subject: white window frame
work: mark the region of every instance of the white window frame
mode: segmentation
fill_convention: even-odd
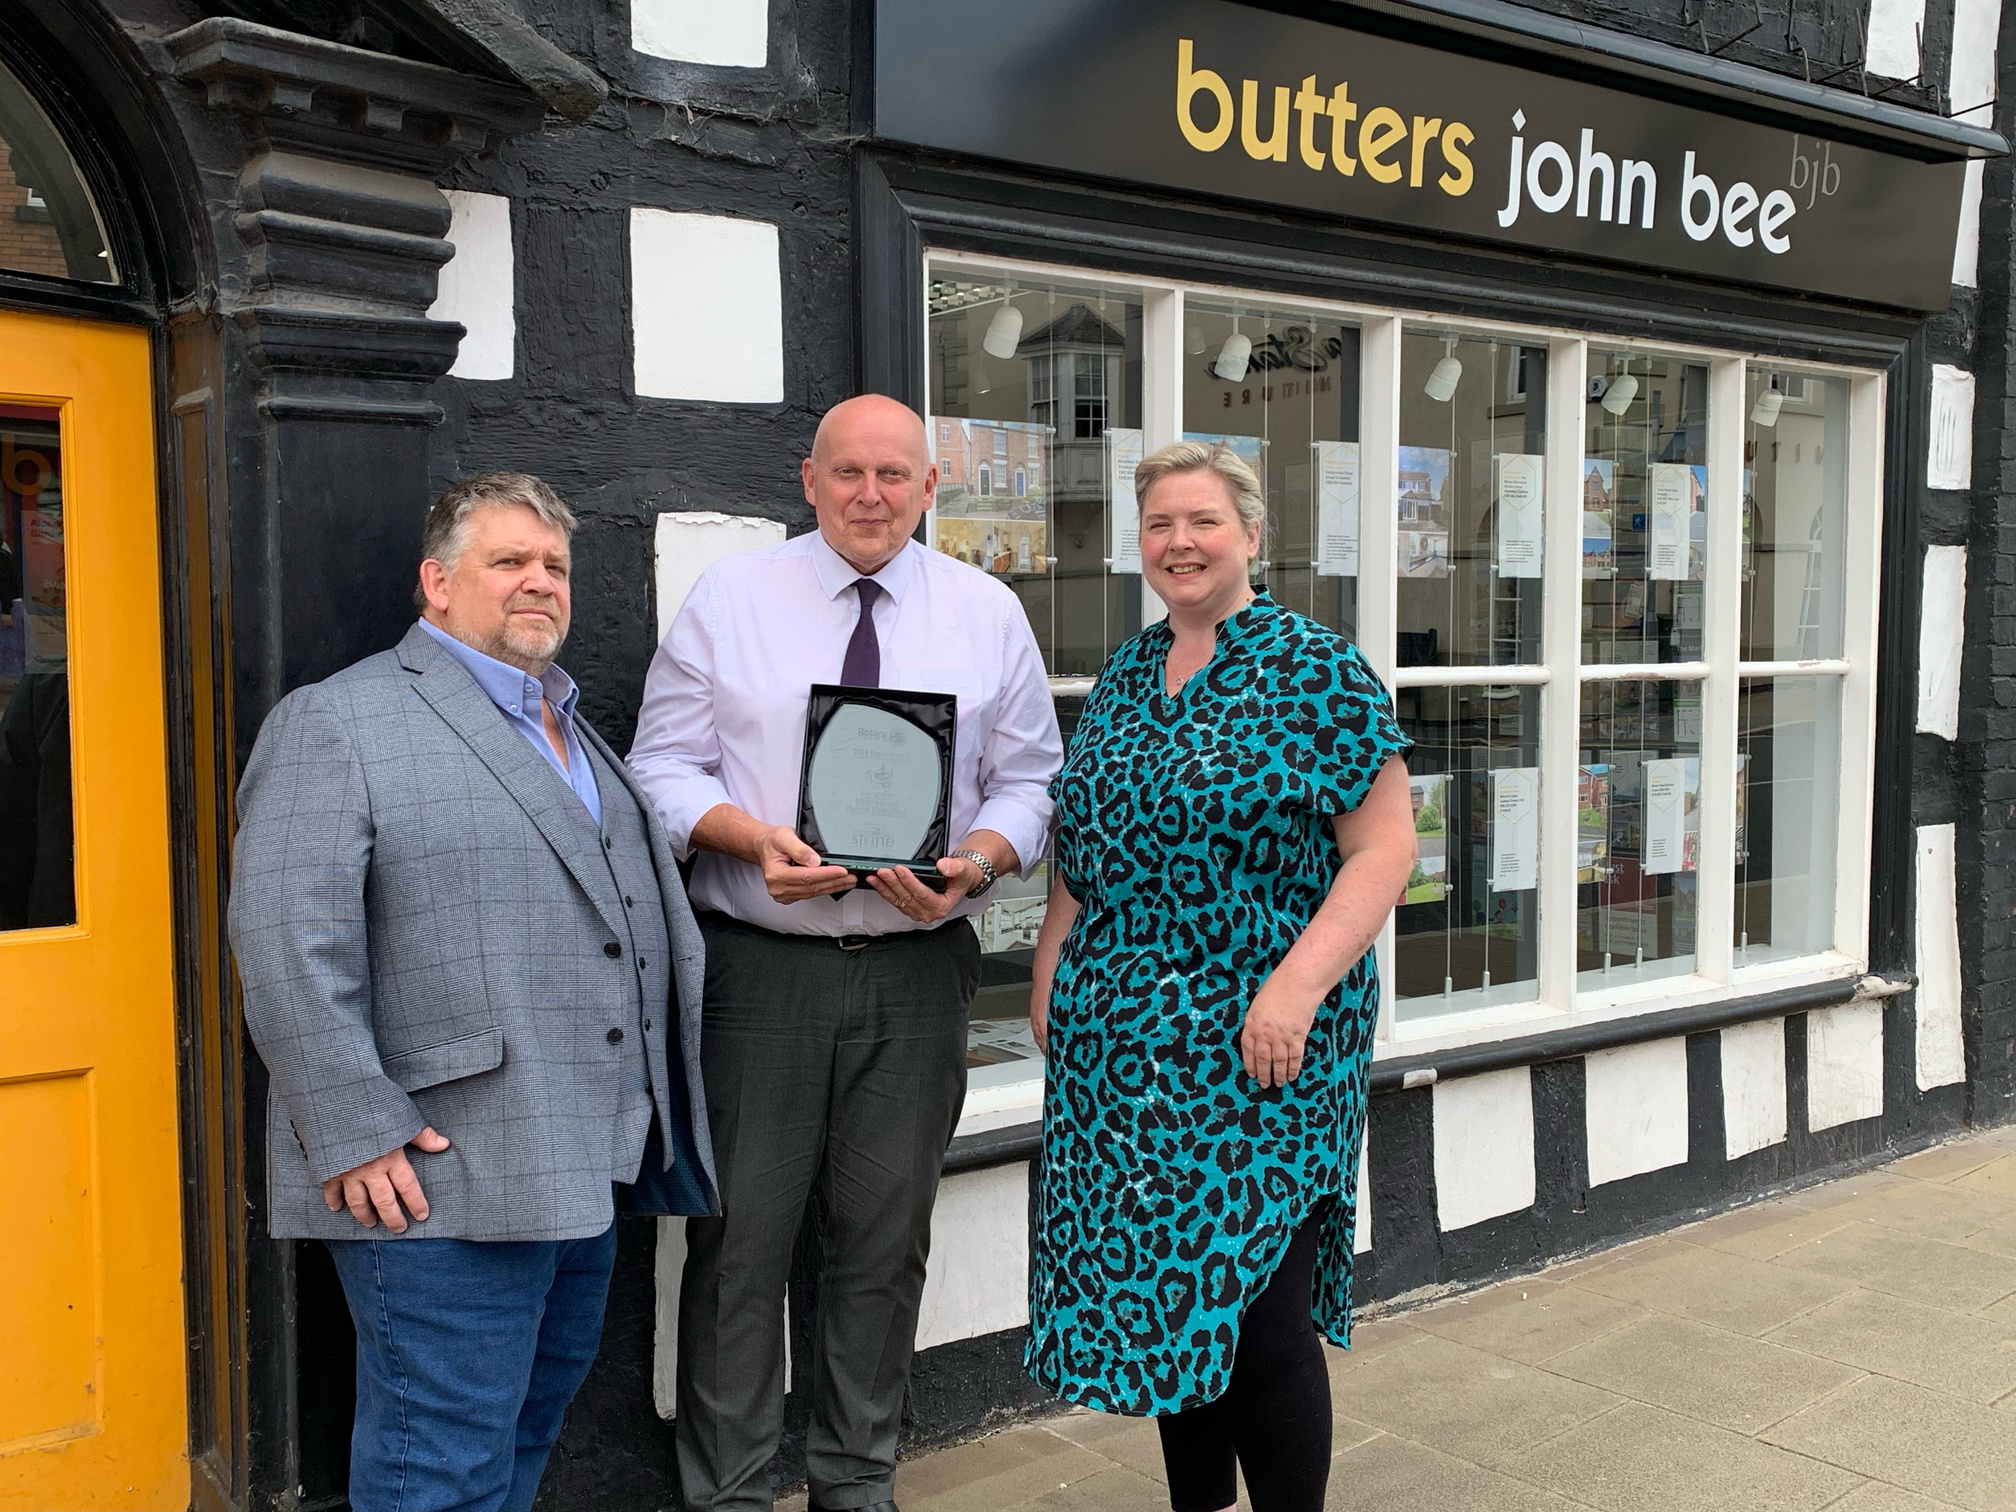
[[[923,326],[928,344],[930,279],[945,272],[1035,285],[1049,280],[1135,292],[1143,299],[1142,428],[1148,452],[1183,434],[1184,308],[1186,297],[1274,307],[1352,324],[1360,330],[1361,563],[1394,561],[1398,520],[1369,501],[1397,497],[1402,326],[1508,338],[1549,348],[1542,663],[1515,667],[1396,668],[1397,575],[1362,571],[1357,588],[1358,646],[1388,687],[1528,684],[1541,689],[1538,997],[1534,1002],[1488,1005],[1401,1024],[1394,1013],[1394,929],[1390,917],[1376,944],[1382,994],[1374,1060],[1422,1053],[1862,974],[1867,969],[1868,881],[1872,841],[1876,695],[1877,615],[1848,615],[1841,658],[1790,662],[1739,661],[1741,510],[1747,369],[1846,379],[1850,399],[1845,603],[1879,603],[1883,506],[1885,377],[1870,369],[1672,342],[1648,342],[1505,321],[1458,318],[1228,286],[1110,274],[1091,268],[926,248]],[[1638,667],[1581,663],[1580,594],[1556,588],[1580,583],[1581,489],[1589,347],[1704,364],[1710,369],[1707,559],[1702,662]],[[1590,990],[1576,982],[1576,797],[1582,685],[1601,680],[1698,680],[1702,685],[1701,854],[1694,971]],[[1735,963],[1734,912],[1738,690],[1743,679],[1836,678],[1842,689],[1833,943],[1829,951],[1744,966]],[[1012,1121],[1004,1087],[991,1089],[986,1128]],[[1051,678],[1056,696],[1084,695],[1091,678]],[[1162,617],[1162,605],[1143,584],[1143,624]]]

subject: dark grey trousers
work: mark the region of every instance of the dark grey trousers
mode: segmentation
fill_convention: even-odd
[[[676,1442],[682,1492],[688,1509],[769,1509],[772,1501],[766,1468],[778,1445],[783,1409],[783,1304],[796,1233],[815,1181],[823,1194],[826,1223],[812,1366],[812,1409],[805,1450],[812,1498],[822,1507],[856,1507],[890,1499],[900,1416],[915,1335],[937,1182],[965,1093],[966,1014],[978,985],[980,949],[971,926],[956,920],[931,931],[877,938],[852,951],[825,937],[775,935],[716,915],[701,915],[707,948],[702,1057],[724,1216],[689,1219],[679,1318]]]

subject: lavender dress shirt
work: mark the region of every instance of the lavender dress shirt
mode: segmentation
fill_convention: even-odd
[[[837,682],[859,611],[851,586],[860,575],[814,531],[775,546],[723,558],[700,576],[652,661],[629,766],[653,802],[681,860],[693,854],[691,831],[703,815],[724,801],[768,823],[795,826],[810,685]],[[1026,875],[1047,852],[1053,807],[1045,789],[1063,760],[1058,724],[1038,648],[1018,599],[989,575],[912,541],[874,577],[884,591],[873,610],[885,687],[956,694],[960,724],[949,815],[954,845],[977,828],[997,831],[1011,843]],[[867,888],[785,906],[770,898],[758,867],[704,850],[696,855],[688,892],[696,909],[714,909],[775,932],[819,935],[884,934],[922,928]],[[953,916],[978,912],[989,900],[962,900]]]

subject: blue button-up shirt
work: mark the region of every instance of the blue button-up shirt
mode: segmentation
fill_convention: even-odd
[[[536,679],[521,669],[496,660],[422,618],[421,627],[459,661],[514,728],[525,737],[585,805],[599,829],[601,822],[601,803],[596,779],[575,727],[574,714],[579,695],[578,685],[555,664]],[[543,723],[542,700],[552,703],[568,754],[564,764],[547,736]]]

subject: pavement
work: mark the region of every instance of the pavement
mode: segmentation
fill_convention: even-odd
[[[1573,1508],[1689,1512],[1916,1512],[1920,1509],[2016,1509],[2016,1127],[1940,1144],[1892,1163],[1461,1296],[1392,1304],[1362,1313],[1351,1351],[1329,1350],[1336,1438],[1327,1507],[1402,1512],[1529,1512]],[[1075,1410],[901,1462],[895,1486],[903,1512],[1019,1512],[1020,1508],[1156,1512],[1169,1506],[1153,1423]]]

